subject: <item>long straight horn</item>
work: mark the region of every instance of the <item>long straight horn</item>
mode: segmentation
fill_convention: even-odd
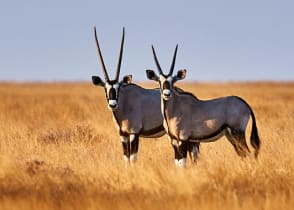
[[[124,41],[125,32],[125,28],[123,26],[123,31],[121,43],[119,57],[118,61],[116,74],[115,79],[116,80],[120,79],[119,78],[120,71],[122,58],[123,51]]]
[[[154,55],[155,62],[157,66],[158,70],[160,74],[163,74],[162,70],[159,63],[156,55],[155,50],[152,44],[153,57]]]
[[[172,62],[169,74],[169,76],[171,76],[174,70],[176,58],[178,46],[178,45],[177,43],[175,50]]]
[[[94,33],[97,47],[98,51],[98,54],[99,56],[102,69],[102,71],[104,75],[106,81],[109,81],[109,76],[108,76],[104,62],[101,51],[98,40],[96,31],[96,27],[94,27]]]

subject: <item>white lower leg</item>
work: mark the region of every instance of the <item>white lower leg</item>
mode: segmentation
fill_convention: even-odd
[[[129,163],[130,161],[130,159],[125,155],[124,154],[123,158],[126,163]]]
[[[129,141],[128,137],[124,136],[120,136],[121,142],[124,143],[128,143],[128,139]],[[129,163],[130,162],[130,158],[125,155],[123,155],[123,158],[126,163]]]
[[[135,154],[131,154],[130,157],[130,161],[131,163],[135,163],[137,160],[137,153],[133,153]]]
[[[135,163],[137,160],[137,153],[134,153],[130,155],[130,161],[131,163]],[[132,134],[128,137],[130,137],[130,143],[132,146],[132,143],[135,139],[136,138],[135,134]],[[132,149],[131,150],[132,152]]]
[[[181,158],[183,159],[176,160],[176,166],[179,167],[184,168],[186,165],[186,158]]]

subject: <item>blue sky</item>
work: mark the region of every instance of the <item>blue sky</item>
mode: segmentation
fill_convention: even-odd
[[[187,68],[187,80],[200,81],[294,80],[294,1],[248,0],[244,1],[228,0],[221,1],[213,0],[201,1],[193,0],[173,1],[160,1],[156,0],[140,1],[131,0],[117,1],[109,0],[105,1],[93,0],[78,1],[72,0],[52,0],[48,1],[32,0],[0,0],[0,81],[33,81],[78,80],[89,81],[92,75],[102,75],[95,45],[93,33],[93,26],[97,26],[97,31],[105,62],[110,75],[114,75],[114,71],[116,67],[121,36],[123,25],[126,29],[125,44],[121,74],[132,74],[135,81],[146,81],[145,69],[155,69],[151,48],[151,43],[155,46],[162,68],[168,70],[170,65],[174,48],[179,43],[176,69]]]

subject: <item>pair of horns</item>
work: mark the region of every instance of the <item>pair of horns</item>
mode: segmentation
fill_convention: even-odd
[[[99,43],[97,36],[96,27],[94,27],[94,31],[96,43],[100,60],[101,65],[104,76],[106,81],[109,81],[109,78],[105,65],[101,51]],[[120,72],[122,58],[124,42],[125,30],[125,28],[123,28],[123,31],[121,43],[119,55],[117,67],[115,78],[115,80],[118,80]],[[167,76],[173,75],[172,74],[174,69],[176,58],[177,53],[178,45],[176,45],[170,70]],[[156,65],[160,74],[164,75],[158,60],[156,54],[156,53],[154,48],[152,44],[152,50]]]
[[[178,46],[178,44],[177,44],[175,49],[172,62],[169,73],[165,76],[171,76],[174,70],[176,58]],[[155,50],[152,44],[152,49],[155,62],[157,67],[160,74],[164,75],[163,71],[162,70],[158,60],[157,57]]]
[[[100,60],[101,65],[104,76],[106,81],[109,81],[109,78],[105,65],[101,51],[97,36],[96,27],[94,27],[94,31],[96,43],[98,51],[98,53]],[[125,28],[123,28],[123,31],[121,43],[119,55],[117,67],[115,78],[115,80],[118,80],[119,78],[120,71],[122,58],[124,42],[125,30]]]

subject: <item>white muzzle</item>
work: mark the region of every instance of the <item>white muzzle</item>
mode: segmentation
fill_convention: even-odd
[[[163,97],[165,100],[169,99],[171,95],[171,91],[169,89],[165,89],[161,92],[163,93]]]
[[[108,104],[109,109],[113,110],[117,108],[118,105],[116,100],[110,100],[109,99]]]

